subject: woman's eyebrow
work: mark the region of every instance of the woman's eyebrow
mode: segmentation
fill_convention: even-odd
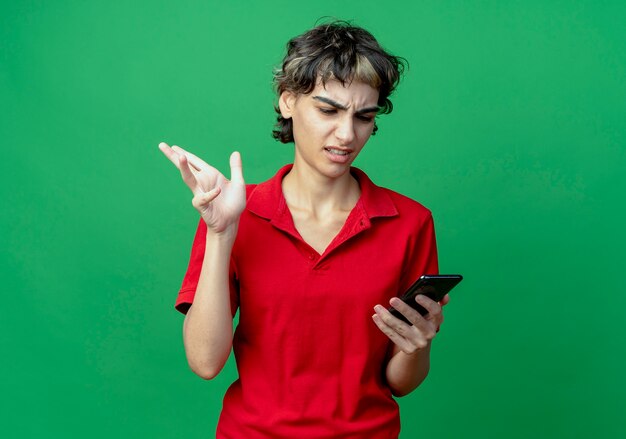
[[[368,107],[355,111],[355,114],[361,114],[375,112],[377,113],[380,109],[380,107],[378,106],[370,106],[372,107]]]
[[[349,108],[331,99],[321,96],[313,96],[313,99],[323,102],[334,107],[338,109],[345,110]]]
[[[323,102],[336,108],[342,110],[346,110],[349,108],[333,100],[322,96],[313,96],[312,98],[319,101]],[[380,108],[379,106],[371,106],[373,107],[368,107],[355,111],[356,114],[360,114],[374,112],[378,112]]]

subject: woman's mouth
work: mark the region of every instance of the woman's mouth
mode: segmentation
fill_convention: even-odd
[[[349,151],[345,150],[342,150],[334,148],[325,148],[326,150],[332,154],[334,154],[344,156],[349,154]]]
[[[351,155],[353,151],[349,149],[345,149],[334,147],[326,147],[324,148],[327,158],[334,163],[344,164],[348,163],[351,159]]]

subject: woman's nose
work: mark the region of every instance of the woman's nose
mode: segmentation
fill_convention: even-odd
[[[354,125],[351,115],[346,115],[346,117],[341,118],[338,122],[335,134],[337,138],[341,144],[340,146],[345,146],[350,144],[355,138]]]

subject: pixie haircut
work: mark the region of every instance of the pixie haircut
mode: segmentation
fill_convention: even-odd
[[[379,91],[378,105],[380,109],[377,114],[388,114],[394,109],[389,97],[397,86],[406,65],[406,60],[392,55],[385,51],[368,31],[344,21],[334,21],[327,24],[320,25],[290,40],[287,44],[287,52],[281,67],[277,68],[274,73],[274,86],[279,97],[283,92],[288,91],[298,95],[310,93],[320,80],[324,86],[328,80],[337,80],[344,86],[355,80],[368,84]],[[292,120],[282,117],[279,107],[275,105],[275,110],[278,114],[277,122],[272,134],[275,139],[283,143],[294,142]],[[373,134],[377,131],[378,126],[374,125]]]

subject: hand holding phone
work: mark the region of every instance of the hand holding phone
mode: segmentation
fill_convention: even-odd
[[[414,282],[400,298],[406,303],[424,316],[429,312],[425,308],[421,306],[415,301],[415,297],[419,294],[424,295],[434,301],[439,302],[443,299],[446,294],[463,279],[461,275],[422,275],[415,283]],[[392,315],[411,325],[407,318],[397,310],[391,307],[389,310]]]

